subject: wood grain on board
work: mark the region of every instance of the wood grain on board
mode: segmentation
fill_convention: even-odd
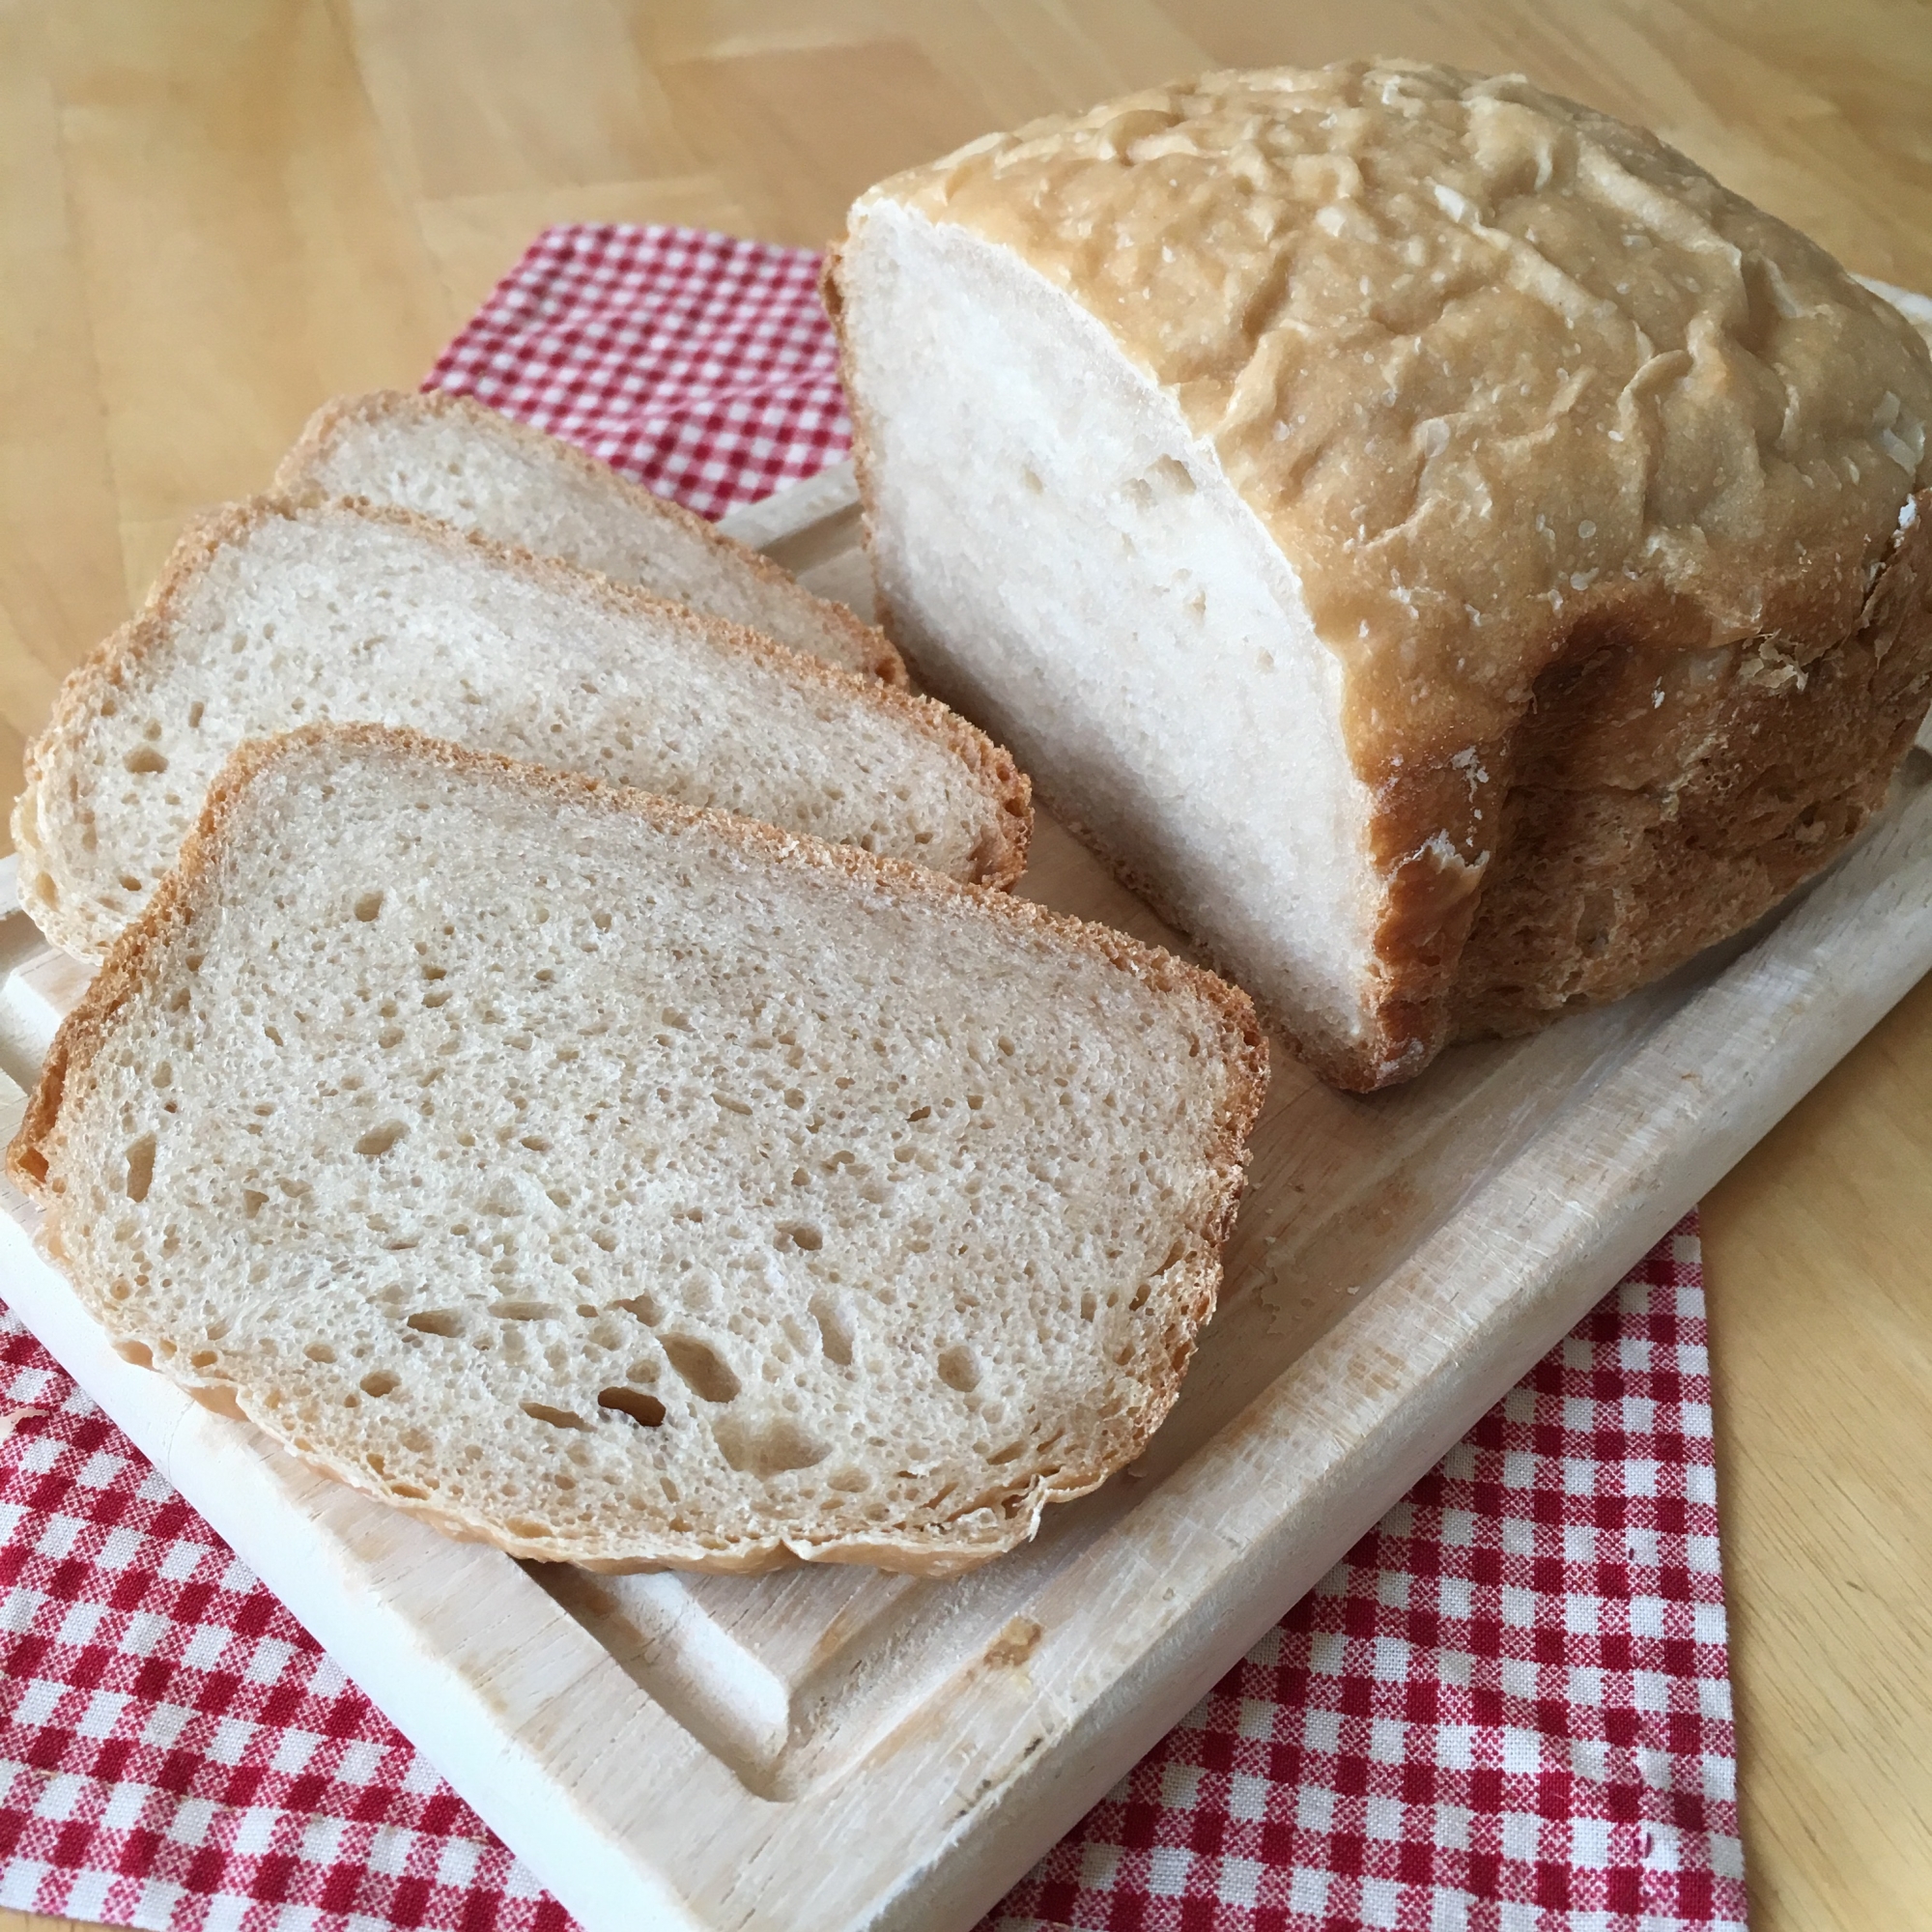
[[[332,390],[412,382],[540,224],[556,219],[677,220],[801,243],[822,242],[867,180],[985,129],[1208,64],[1321,60],[1380,50],[1510,69],[1652,126],[1758,201],[1808,228],[1858,270],[1932,289],[1932,177],[1924,132],[1932,84],[1932,14],[1885,0],[722,0],[710,5],[522,0],[20,0],[0,12],[0,788],[9,791],[60,676],[127,611],[193,505],[258,486],[312,405]],[[1932,990],[1921,986],[1709,1200],[1707,1244],[1753,1924],[1770,1929],[1932,1923],[1932,1761],[1919,1746],[1932,1711],[1932,1247],[1921,1235],[1932,1201]]]

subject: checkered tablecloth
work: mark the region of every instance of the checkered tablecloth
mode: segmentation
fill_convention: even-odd
[[[1456,1449],[989,1916],[981,1932],[1061,1925],[1138,1932],[1663,1932],[1745,1922],[1700,1277],[1694,1222],[1686,1222]],[[129,1925],[247,1932],[568,1931],[569,1918],[17,1323],[0,1317],[0,1905]],[[432,379],[572,439],[647,483],[712,515],[820,469],[845,448],[846,422],[810,254],[682,230],[582,227],[548,231],[438,363]]]

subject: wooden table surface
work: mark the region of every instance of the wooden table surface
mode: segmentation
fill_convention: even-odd
[[[1750,197],[1808,230],[1857,270],[1932,291],[1932,11],[1905,0],[0,0],[0,790],[16,790],[21,744],[43,722],[62,674],[128,612],[193,506],[259,488],[310,409],[334,391],[410,384],[542,224],[572,219],[684,222],[790,242],[822,243],[870,180],[986,130],[1211,66],[1318,62],[1378,51],[1512,71],[1656,129]],[[1724,1548],[1741,1743],[1744,1830],[1756,1932],[1932,1925],[1932,982],[1924,983],[1705,1204]],[[0,1911],[0,1932],[58,1923]]]

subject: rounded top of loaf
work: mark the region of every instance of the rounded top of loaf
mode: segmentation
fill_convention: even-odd
[[[1803,235],[1736,195],[1656,137],[1511,77],[1485,78],[1435,66],[1378,61],[1208,75],[986,138],[874,188],[854,210],[855,228],[884,197],[1009,247],[1106,327],[1127,357],[1169,392],[1297,571],[1316,630],[1348,666],[1346,728],[1357,768],[1373,779],[1502,736],[1522,713],[1539,671],[1596,636],[1678,654],[1763,639],[1778,665],[1802,665],[1850,634],[1918,488],[1931,485],[1932,355],[1911,326]]]

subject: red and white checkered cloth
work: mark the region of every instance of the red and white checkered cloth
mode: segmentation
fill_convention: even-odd
[[[440,358],[424,386],[455,390],[578,444],[647,487],[712,519],[811,475],[845,454],[851,439],[835,341],[816,294],[820,257],[813,251],[748,242],[706,231],[585,225],[548,229]]]
[[[1686,1221],[984,1920],[983,1932],[1027,1932],[1050,1924],[1154,1932],[1662,1932],[1746,1922],[1695,1222]],[[561,1910],[17,1323],[0,1321],[0,1906],[132,1925],[231,1932],[382,1932],[400,1927],[569,1932]],[[713,515],[815,470],[843,451],[847,433],[810,254],[675,229],[601,227],[546,233],[439,363],[433,377],[579,442]]]
[[[1746,1924],[1717,1518],[1701,1268],[1693,1215],[1667,1238],[1425,1478],[1009,1896],[982,1932],[1029,1932],[1059,1921],[1116,1932],[1334,1932],[1365,1925],[1412,1932],[1616,1932]]]

